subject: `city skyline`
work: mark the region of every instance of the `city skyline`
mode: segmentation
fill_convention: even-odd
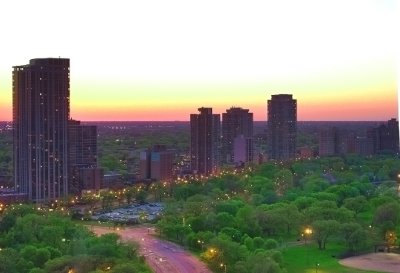
[[[59,1],[19,2],[6,1],[1,4],[7,12],[0,20],[0,24],[8,26],[3,35],[10,41],[2,46],[0,70],[0,120],[12,120],[11,67],[35,58],[58,57],[71,58],[71,117],[80,120],[189,120],[189,114],[199,107],[212,107],[215,113],[221,113],[233,106],[245,108],[253,112],[255,121],[267,120],[267,99],[274,94],[292,94],[298,100],[298,120],[387,120],[398,115],[398,106],[395,61],[395,14],[393,1],[308,1],[249,1],[245,4],[234,1],[204,1],[196,4],[185,1],[157,1],[150,3],[133,3],[118,1],[112,5],[104,1],[88,2],[78,4]],[[28,23],[33,32],[24,31]]]

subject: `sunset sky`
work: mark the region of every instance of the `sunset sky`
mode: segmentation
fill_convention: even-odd
[[[11,66],[27,64],[31,58],[58,57],[71,58],[71,117],[82,120],[189,120],[189,113],[196,113],[198,107],[213,107],[215,113],[221,113],[232,106],[246,107],[254,113],[255,120],[266,120],[266,103],[272,94],[291,93],[298,102],[298,120],[386,120],[397,115],[396,47],[400,49],[395,1],[375,0],[283,0],[279,1],[225,0],[155,0],[137,1],[109,0],[61,1],[53,0],[21,1],[1,0],[0,5],[1,44],[0,49],[0,120],[12,120]]]

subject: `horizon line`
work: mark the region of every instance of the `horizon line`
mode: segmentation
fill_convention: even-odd
[[[69,119],[72,120],[83,122],[190,122],[190,120],[89,120]],[[388,119],[382,120],[297,120],[297,122],[385,122],[393,118],[397,120],[399,119],[397,117],[393,117]],[[266,122],[269,120],[253,120],[253,122]],[[12,120],[0,120],[0,122],[12,122]]]

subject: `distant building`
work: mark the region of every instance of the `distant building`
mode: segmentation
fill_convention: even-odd
[[[0,214],[1,214],[4,208],[4,205],[8,205],[8,204],[20,202],[24,202],[28,201],[28,195],[25,193],[17,193],[16,191],[8,189],[0,189]]]
[[[343,155],[350,152],[354,152],[354,135],[346,130],[337,128],[333,126],[332,128],[324,129],[320,131],[319,138],[319,155],[322,156]]]
[[[373,139],[369,137],[364,136],[362,137],[357,137],[355,140],[355,152],[360,155],[363,156],[368,156],[374,154],[374,152]]]
[[[67,196],[68,192],[68,123],[70,112],[70,59],[54,58],[46,58],[44,59],[31,59],[28,65],[13,66],[13,142],[14,182],[17,193],[26,194],[28,199],[37,202],[44,202]]]
[[[170,150],[167,150],[165,145],[156,145],[151,149],[149,149],[140,153],[140,176],[141,180],[146,180],[167,181],[172,179],[173,177],[174,152]]]
[[[244,165],[253,162],[254,152],[253,142],[253,138],[251,137],[245,137],[244,135],[240,135],[235,137],[233,143],[234,143],[233,148],[234,146],[233,153],[234,157],[233,161],[235,165]]]
[[[366,156],[378,153],[399,153],[399,142],[398,123],[396,119],[391,119],[385,124],[381,124],[380,126],[368,129],[365,135],[357,136],[355,132],[343,129],[334,128],[325,129],[320,132],[319,141],[319,152],[320,156],[335,155],[342,155],[350,153],[355,153],[364,156]]]
[[[140,151],[139,160],[139,179],[142,180],[146,180],[151,179],[151,150],[149,149],[147,149],[143,151]]]
[[[297,123],[297,101],[292,98],[292,95],[286,94],[281,94],[277,95],[272,95],[271,100],[268,100],[268,132],[267,153],[269,159],[280,160],[294,159],[296,155],[296,145]]]
[[[90,190],[94,190],[97,191],[104,187],[104,170],[101,168],[95,167],[91,167],[89,168],[81,168],[75,169],[74,176],[75,174],[78,179],[79,183],[79,193],[82,193],[82,191]]]
[[[190,133],[191,169],[196,174],[208,175],[217,171],[219,164],[220,127],[220,114],[212,114],[212,108],[205,108],[203,107],[198,109],[201,114],[190,114]]]
[[[117,189],[123,187],[123,179],[122,174],[121,174],[117,172],[112,172],[104,174],[102,179],[103,179],[101,188],[104,189],[104,188]]]
[[[97,165],[97,126],[81,125],[80,121],[73,120],[69,120],[68,131],[69,179],[69,191],[73,194],[80,194],[84,190],[99,190],[102,184],[102,178],[103,170],[99,169]]]
[[[386,124],[382,124],[378,127],[373,129],[369,133],[373,139],[374,151],[376,153],[388,152],[395,153],[399,153],[399,128],[398,121],[392,117]]]
[[[335,148],[335,132],[334,128],[328,128],[330,129],[325,129],[320,131],[319,136],[319,155],[322,156],[330,156],[335,154],[336,153]]]
[[[305,146],[303,147],[299,147],[297,150],[298,157],[304,159],[313,158],[314,156],[314,151],[309,147]]]
[[[239,136],[252,139],[253,137],[253,113],[249,113],[249,110],[236,107],[232,107],[222,114],[222,142],[221,155],[222,162],[227,163],[233,163],[235,155],[234,154],[234,139]],[[248,147],[253,147],[252,144]],[[253,152],[250,153],[253,154]]]

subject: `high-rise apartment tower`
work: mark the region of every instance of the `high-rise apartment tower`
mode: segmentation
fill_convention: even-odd
[[[191,168],[194,173],[206,175],[217,171],[219,164],[220,123],[220,114],[212,114],[212,108],[205,108],[203,107],[198,109],[200,114],[190,114],[191,142]]]
[[[268,158],[278,160],[283,160],[294,159],[296,154],[296,143],[297,121],[297,101],[292,98],[292,95],[288,94],[281,94],[277,95],[272,95],[271,100],[268,100],[268,137],[267,142],[268,152]]]
[[[14,129],[13,133],[14,177],[15,188],[17,192],[28,194],[29,199],[38,202],[50,201],[67,195],[68,191],[68,122],[70,114],[70,59],[58,58],[31,59],[28,65],[13,66],[13,125]]]
[[[222,155],[222,161],[225,163],[230,163],[234,162],[234,142],[235,138],[241,136],[248,139],[248,141],[252,142],[253,132],[253,113],[249,113],[249,110],[237,107],[233,107],[225,111],[227,112],[222,114],[222,147],[221,151]],[[252,143],[250,146],[252,147]]]

